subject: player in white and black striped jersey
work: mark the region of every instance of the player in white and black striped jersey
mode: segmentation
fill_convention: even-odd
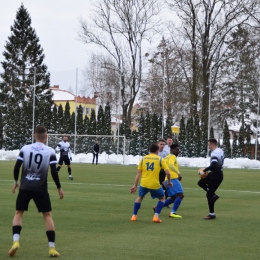
[[[63,136],[63,140],[59,142],[55,150],[58,154],[60,151],[60,158],[58,163],[57,172],[59,172],[64,162],[67,166],[69,177],[70,180],[74,180],[73,179],[71,172],[71,165],[72,158],[70,150],[70,144],[68,141],[68,136],[64,135],[66,136]]]
[[[217,147],[217,140],[214,138],[212,138],[208,140],[208,147],[211,151],[210,166],[209,166],[202,171],[206,172],[210,171],[206,178],[201,178],[199,182],[198,183],[199,186],[207,192],[206,194],[208,202],[209,211],[209,215],[203,218],[207,220],[213,219],[217,218],[216,217],[214,210],[214,205],[219,196],[215,193],[218,188],[222,182],[223,180],[223,169],[222,169],[224,161],[224,153],[222,149]]]
[[[46,128],[42,126],[38,126],[35,131],[35,138],[36,142],[32,144],[23,146],[20,151],[14,168],[14,184],[12,190],[13,193],[15,193],[16,188],[20,187],[16,202],[16,211],[13,220],[13,245],[9,251],[9,255],[13,256],[19,248],[20,233],[22,228],[22,218],[24,211],[27,211],[30,200],[33,199],[39,212],[42,212],[45,221],[46,233],[49,243],[49,255],[56,257],[60,255],[55,249],[55,233],[54,224],[51,213],[52,208],[47,186],[48,167],[50,166],[52,177],[57,187],[60,199],[64,196],[56,169],[56,165],[57,161],[54,149],[45,145],[47,138],[47,132]],[[20,184],[18,181],[20,168],[23,164],[21,175]]]
[[[162,157],[160,158],[164,158],[170,153],[166,150],[164,150],[165,144],[166,143],[164,139],[160,139],[157,141],[157,145],[159,146],[158,156]],[[160,184],[162,187],[165,193],[165,199],[169,198],[168,197],[167,190],[165,186],[164,187],[163,183],[166,177],[166,174],[164,170],[162,169],[161,168],[159,175],[159,180]]]

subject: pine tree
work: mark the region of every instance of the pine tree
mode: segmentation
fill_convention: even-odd
[[[77,135],[84,135],[85,133],[84,124],[83,113],[83,109],[81,105],[79,105],[79,107],[77,109],[77,116],[76,120],[77,128]]]
[[[63,109],[61,103],[58,108],[58,114],[57,112],[58,118],[58,128],[57,126],[58,133],[63,134],[69,134],[65,132],[67,130],[64,127],[64,114]]]
[[[126,139],[130,139],[131,137],[131,130],[129,125],[126,120],[126,118],[123,118],[121,123],[119,127],[119,132],[120,136],[125,136]],[[119,141],[119,149],[121,154],[123,154],[123,150],[124,144],[122,138],[120,138]]]
[[[100,105],[98,109],[97,119],[96,126],[96,134],[99,135],[104,135],[105,133],[105,120],[103,107]]]
[[[89,126],[89,119],[87,115],[84,117],[84,123],[83,121],[84,129],[84,134],[87,135]]]
[[[138,154],[142,156],[147,154],[147,151],[144,151],[143,147],[144,145],[144,141],[145,125],[143,113],[141,113],[140,118],[138,120],[138,125],[137,123],[138,131],[138,144],[137,148]]]
[[[244,127],[245,126],[241,125],[239,133],[238,142],[239,143],[238,146],[238,156],[240,157],[244,157],[244,139],[245,141],[244,132]]]
[[[58,127],[59,123],[58,114],[57,107],[58,106],[54,105],[52,110],[51,119],[51,123],[50,128],[48,132],[52,134],[57,133],[58,133]]]
[[[246,137],[246,154],[245,156],[249,159],[253,158],[251,156],[251,130],[249,125],[246,125],[245,133]]]
[[[111,135],[111,111],[109,102],[108,101],[105,107],[104,115],[105,119],[105,135]],[[107,142],[106,145],[105,150],[107,154],[113,154],[111,153],[115,152],[114,140],[113,138],[109,138],[106,142]]]
[[[88,131],[88,135],[96,135],[96,114],[94,108],[91,112],[90,118]]]
[[[171,128],[172,124],[171,120],[168,116],[166,119],[166,122],[164,130],[164,138],[167,139],[168,137],[172,137],[173,136]]]
[[[32,114],[30,113],[32,108],[30,104],[28,102],[24,101],[21,105],[21,114],[20,118],[19,127],[20,130],[18,134],[20,134],[24,139],[24,144],[28,144],[32,142],[32,131],[28,131],[28,129],[32,129]],[[37,126],[37,123],[35,123],[35,126]]]
[[[25,133],[27,129],[25,126],[29,126],[26,123],[25,117],[23,117],[22,112],[22,108],[19,106],[15,107],[11,106],[8,106],[8,110],[13,116],[10,118],[8,118],[8,124],[5,124],[4,131],[5,134],[4,137],[5,148],[8,150],[12,150],[19,149],[24,145],[30,143],[32,138],[32,135],[29,136],[29,135]]]
[[[85,137],[84,142],[84,147],[85,153],[92,152],[93,144],[92,146],[92,142],[90,145],[89,137]],[[84,131],[84,135],[87,135],[89,126],[89,119],[87,115],[85,115],[83,122]]]
[[[194,156],[196,157],[200,157],[201,153],[201,136],[200,121],[198,116],[196,113],[194,120],[194,135],[193,139],[194,141]]]
[[[158,139],[161,138],[163,138],[162,129],[162,115],[161,113],[158,119]]]
[[[187,156],[189,157],[193,157],[194,155],[194,126],[193,119],[192,117],[187,120],[186,129],[186,140]]]
[[[111,110],[109,102],[108,101],[105,107],[104,115],[105,119],[105,135],[111,135]]]
[[[210,134],[209,138],[215,138],[214,135],[214,130],[212,126],[210,129]]]
[[[184,157],[188,156],[187,155],[186,150],[186,129],[184,117],[182,116],[181,120],[180,121],[180,129],[179,138],[180,152],[179,156]]]
[[[201,157],[207,157],[208,153],[208,128],[206,124],[202,123],[201,128],[202,132],[201,147]]]
[[[43,49],[39,43],[39,39],[36,34],[35,30],[31,26],[31,18],[27,10],[22,3],[16,14],[16,18],[13,25],[11,27],[11,34],[6,42],[5,49],[3,53],[5,60],[1,62],[3,68],[3,72],[0,75],[3,80],[0,86],[0,101],[3,103],[8,104],[7,107],[12,106],[17,109],[19,104],[21,117],[24,115],[22,102],[27,102],[28,104],[26,109],[29,114],[28,117],[32,122],[32,111],[35,110],[35,118],[36,125],[42,121],[46,123],[46,119],[43,115],[46,111],[42,109],[48,104],[53,104],[51,91],[49,90],[50,80],[50,75],[47,71],[47,66],[43,63],[44,59]],[[7,109],[5,116],[5,120],[7,128],[12,122],[13,113],[11,115],[11,109]],[[26,135],[31,136],[32,134],[32,125],[31,123],[29,129],[26,129]],[[14,133],[15,135],[19,135],[21,128],[17,127]],[[33,98],[35,101],[35,106],[33,109]],[[35,97],[32,95],[35,89]],[[18,138],[9,136],[8,138]]]
[[[240,157],[238,155],[238,137],[235,133],[233,137],[232,150],[232,158],[236,158]]]
[[[122,122],[120,125],[120,133],[121,137],[123,135],[127,138],[125,139],[130,139],[131,135],[131,130],[128,123],[127,122],[125,117],[124,119],[123,117]]]
[[[67,100],[65,107],[63,115],[63,128],[65,133],[67,134],[71,134],[75,131],[71,131],[71,121],[70,106],[68,101]],[[77,109],[78,111],[78,108]]]
[[[51,128],[52,112],[52,103],[48,102],[41,102],[37,108],[38,109],[38,113],[37,120],[35,125],[40,125],[45,126],[49,133],[49,129]]]
[[[143,145],[142,149],[143,147],[142,153],[144,154],[148,154],[149,150],[149,147],[151,143],[151,121],[150,114],[151,113],[147,112],[144,119],[144,131],[143,135],[144,139]]]
[[[151,138],[150,138],[152,143],[156,143],[159,138],[158,133],[158,117],[154,112],[151,120]]]
[[[70,117],[70,122],[69,127],[70,125],[68,132],[69,130],[69,134],[75,134],[75,121],[76,113],[73,111]]]
[[[85,131],[83,121],[83,109],[81,105],[79,105],[78,109],[77,107],[77,112],[76,123],[77,127],[76,129],[77,135],[84,135]],[[85,148],[84,145],[86,140],[84,139],[85,137],[78,136],[76,142],[77,146],[76,147],[76,153],[83,153],[85,152]]]
[[[226,119],[224,123],[223,136],[223,150],[226,158],[231,158],[231,153],[230,136],[229,129]]]
[[[129,152],[129,154],[135,156],[139,154],[138,136],[138,132],[135,130],[133,130],[131,134],[132,138],[132,139],[130,143]]]
[[[256,138],[257,146],[257,153],[256,158],[257,156],[256,160],[259,160],[259,149],[260,151],[259,145],[258,138]]]
[[[2,109],[0,109],[0,149],[4,148],[3,147],[4,140],[3,137],[3,122]]]

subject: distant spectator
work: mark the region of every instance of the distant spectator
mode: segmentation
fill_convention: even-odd
[[[93,148],[93,156],[92,165],[94,165],[95,157],[96,159],[96,165],[98,165],[98,161],[99,147],[98,141],[96,140],[94,145]]]

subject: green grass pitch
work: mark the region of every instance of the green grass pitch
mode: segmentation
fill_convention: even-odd
[[[139,211],[137,222],[131,222],[130,218],[132,214],[133,204],[137,194],[130,194],[129,189],[133,184],[136,173],[136,166],[113,165],[100,165],[80,164],[72,163],[73,182],[68,179],[67,169],[64,165],[59,174],[65,196],[63,200],[59,200],[55,184],[49,174],[49,192],[52,200],[53,214],[56,230],[56,248],[61,254],[60,258],[65,260],[131,260],[162,259],[195,260],[200,259],[221,260],[260,259],[260,249],[259,245],[260,237],[259,227],[260,211],[259,203],[260,199],[260,170],[236,169],[224,169],[224,180],[218,191],[220,198],[215,205],[216,219],[207,221],[202,218],[208,214],[208,210],[205,192],[197,186],[198,176],[197,169],[181,167],[185,197],[178,211],[183,217],[182,219],[172,219],[168,217],[169,209],[164,208],[160,215],[163,223],[152,223],[153,212],[152,208],[158,201],[151,199],[150,195],[146,196]],[[42,215],[38,213],[32,200],[29,207],[29,211],[24,213],[23,226],[20,239],[20,248],[14,258],[19,260],[48,259],[48,244]],[[11,190],[13,183],[13,171],[14,161],[1,161],[0,188],[0,259],[10,259],[8,252],[12,244],[12,222],[17,194],[12,194]]]

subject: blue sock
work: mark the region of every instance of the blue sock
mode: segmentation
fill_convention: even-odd
[[[165,207],[166,207],[172,203],[172,199],[170,198],[166,200],[164,206]]]
[[[137,215],[137,213],[141,205],[141,203],[135,202],[134,205],[133,214],[136,215]]]
[[[178,209],[181,203],[182,199],[183,198],[177,197],[174,202],[173,206],[172,211],[173,212],[175,213]]]
[[[158,201],[156,208],[156,213],[159,214],[160,214],[161,211],[164,206],[165,203],[161,201]]]

